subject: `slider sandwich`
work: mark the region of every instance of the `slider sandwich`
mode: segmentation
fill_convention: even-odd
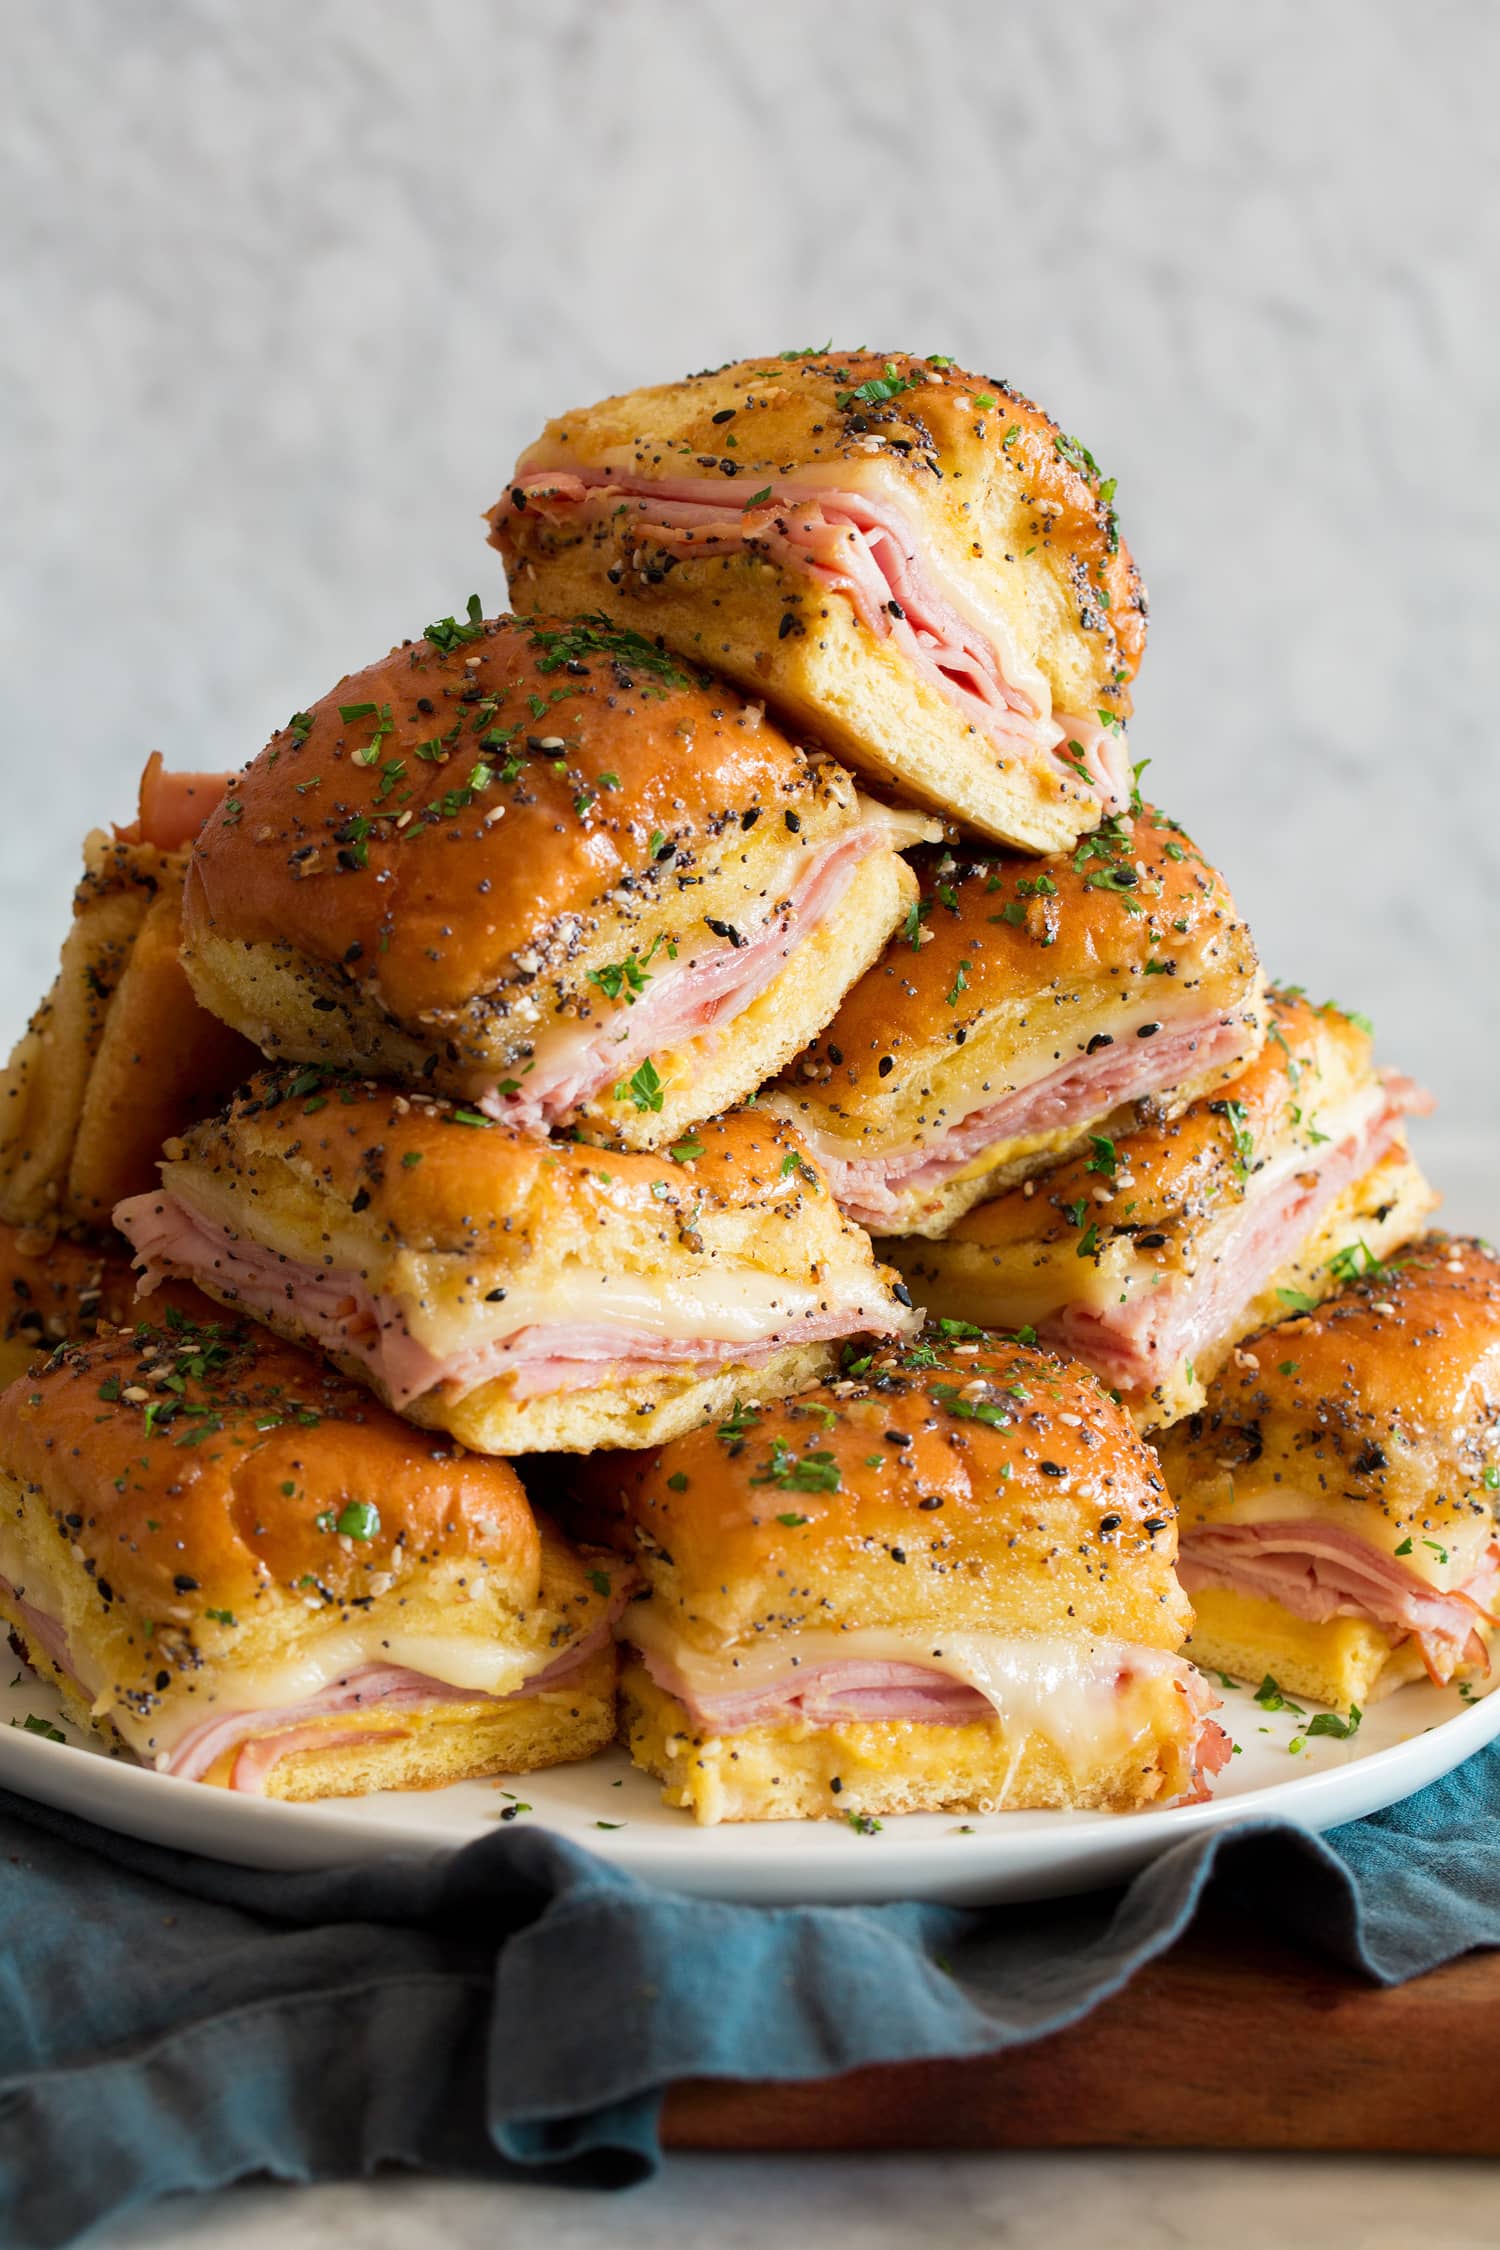
[[[920,901],[878,962],[847,995],[836,1017],[764,1098],[793,1121],[823,1163],[845,1212],[876,1233],[938,1235],[974,1204],[1088,1144],[1090,1132],[1119,1134],[1220,1087],[1252,1062],[1264,1038],[1265,1003],[1256,950],[1224,884],[1175,822],[1143,806],[1133,816],[1112,816],[1074,850],[1039,862],[960,846],[919,855]]]
[[[297,1799],[429,1786],[582,1759],[611,1739],[616,1662],[609,1627],[628,1585],[611,1558],[579,1555],[533,1514],[514,1470],[409,1427],[336,1372],[256,1328],[167,1307],[162,1321],[66,1348],[0,1398],[0,1611],[31,1665],[58,1684],[71,1718],[160,1771],[248,1792]]]
[[[816,1033],[907,912],[916,890],[898,847],[936,833],[933,822],[876,806],[830,758],[805,751],[743,698],[605,619],[482,621],[475,600],[467,624],[446,619],[296,716],[249,768],[200,838],[187,887],[187,963],[200,999],[269,1054],[419,1082],[535,1133],[573,1124],[622,1147],[656,1148],[750,1094]]]
[[[1025,1327],[1094,1368],[1147,1429],[1166,1426],[1203,1404],[1207,1385],[1241,1338],[1330,1294],[1360,1244],[1382,1258],[1413,1235],[1438,1201],[1408,1154],[1403,1119],[1431,1102],[1407,1077],[1374,1069],[1367,1027],[1329,1004],[1317,1009],[1295,994],[1271,998],[1267,1041],[1254,1064],[1218,1094],[1196,1101],[1177,1119],[1125,1133],[1091,1135],[1090,1153],[973,1209],[937,1242],[892,1241],[886,1249],[930,1311],[1010,1328]]]
[[[1479,1242],[1430,1234],[1385,1263],[1364,1255],[1346,1262],[1353,1278],[1319,1307],[1247,1342],[1219,1374],[1202,1409],[1162,1437],[1158,1451],[1181,1518],[1179,1573],[1196,1609],[1192,1651],[1200,1663],[1332,1705],[1357,1708],[1424,1673],[1437,1683],[1488,1671],[1500,1591],[1496,1496],[1500,1489],[1500,1260]]]
[[[95,830],[84,841],[84,870],[55,982],[0,1074],[0,1222],[21,1227],[104,1224],[114,1201],[151,1183],[162,1140],[218,1102],[258,1059],[241,1038],[198,1006],[180,965],[181,909],[186,845],[226,785],[223,776],[165,773],[155,753],[142,776],[138,820],[111,835]]]
[[[1217,1701],[1180,1653],[1192,1614],[1174,1576],[1175,1518],[1152,1454],[1086,1370],[1002,1338],[929,1329],[918,1342],[847,1357],[843,1377],[769,1409],[740,1406],[720,1423],[646,1454],[597,1460],[579,1471],[580,1519],[638,1565],[644,1588],[621,1616],[623,1730],[635,1761],[663,1781],[665,1800],[704,1821],[845,1817],[858,1825],[901,1812],[1083,1807],[1125,1811],[1200,1795],[1230,1746],[1207,1715]]]
[[[1114,490],[1085,448],[1014,390],[939,358],[791,351],[645,389],[557,418],[522,456],[490,520],[517,609],[607,609],[769,700],[860,770],[990,838],[1042,853],[1060,850],[1129,803],[1130,768],[1123,726],[1145,638],[1146,597],[1112,509]]]
[[[180,1278],[333,1358],[394,1408],[487,1454],[647,1445],[730,1409],[736,1397],[771,1398],[813,1382],[833,1364],[836,1343],[859,1333],[905,1334],[918,1324],[899,1278],[876,1264],[867,1236],[843,1219],[819,1171],[786,1123],[747,1111],[705,1124],[656,1157],[532,1139],[446,1100],[305,1069],[264,1073],[219,1117],[170,1144],[159,1189],[120,1205],[115,1222],[137,1247],[147,1282]]]

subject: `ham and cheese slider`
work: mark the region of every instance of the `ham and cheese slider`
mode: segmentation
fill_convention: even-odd
[[[45,1227],[17,1227],[0,1223],[0,1388],[62,1343],[92,1337],[101,1323],[118,1326],[132,1315],[137,1290],[128,1248],[117,1237]]]
[[[1176,1120],[1092,1139],[1091,1152],[969,1211],[940,1242],[890,1242],[888,1252],[931,1311],[1012,1328],[1026,1327],[1095,1368],[1147,1429],[1165,1426],[1203,1404],[1206,1385],[1241,1338],[1330,1293],[1360,1242],[1382,1257],[1415,1233],[1437,1200],[1410,1158],[1402,1120],[1431,1102],[1408,1078],[1373,1068],[1368,1030],[1332,1005],[1314,1008],[1298,995],[1276,994],[1268,1009],[1269,1036],[1255,1063],[1218,1094],[1195,1102]]]
[[[1090,1807],[1124,1811],[1206,1793],[1203,1777],[1225,1761],[1229,1743],[1206,1716],[1216,1701],[1180,1654],[1191,1613],[1173,1574],[1176,1522],[1153,1456],[1087,1371],[1002,1338],[932,1329],[916,1343],[847,1357],[843,1377],[772,1408],[739,1407],[722,1422],[647,1454],[598,1459],[579,1470],[580,1520],[640,1567],[645,1588],[621,1616],[623,1730],[636,1762],[662,1779],[665,1799],[705,1821],[845,1817],[858,1825],[904,1811]]]
[[[444,1100],[365,1081],[329,1081],[313,1068],[264,1074],[227,1111],[170,1145],[159,1189],[120,1206],[115,1221],[138,1249],[148,1280],[182,1278],[334,1357],[394,1408],[490,1454],[648,1445],[728,1409],[736,1396],[778,1397],[825,1373],[838,1341],[860,1333],[901,1334],[918,1324],[900,1279],[875,1263],[867,1236],[844,1220],[807,1150],[785,1123],[746,1111],[706,1124],[659,1157],[534,1140]]]
[[[897,846],[937,832],[929,821],[876,806],[831,759],[805,751],[726,684],[707,682],[637,635],[596,620],[480,620],[445,620],[298,715],[252,764],[200,839],[187,887],[187,963],[201,1000],[271,1054],[421,1082],[534,1132],[575,1124],[622,1147],[655,1148],[751,1093],[814,1035],[908,910],[915,884]]]
[[[1161,1438],[1158,1451],[1180,1518],[1180,1574],[1195,1607],[1192,1653],[1205,1665],[1341,1707],[1360,1706],[1423,1673],[1438,1682],[1489,1668],[1488,1646],[1500,1604],[1500,1535],[1495,1524],[1500,1475],[1500,1261],[1481,1243],[1433,1234],[1385,1264],[1365,1255],[1346,1262],[1356,1277],[1319,1307],[1247,1342],[1218,1376],[1202,1409]]]
[[[793,1120],[823,1163],[845,1212],[876,1233],[938,1235],[972,1205],[1086,1145],[1091,1132],[1123,1133],[1149,1116],[1171,1114],[1234,1077],[1256,1057],[1264,1037],[1264,992],[1254,944],[1223,882],[1175,822],[1148,807],[1112,817],[1073,851],[1038,861],[954,848],[918,855],[921,900],[875,966],[847,995],[836,1017],[765,1099]]]
[[[774,354],[617,397],[556,419],[523,454],[490,520],[517,609],[607,609],[770,700],[858,769],[990,838],[1040,852],[1058,851],[1128,804],[1130,769],[1123,725],[1145,637],[1145,593],[1115,520],[1113,490],[1087,451],[1019,393],[939,357],[822,352]]]
[[[163,1139],[219,1102],[256,1064],[252,1048],[196,1003],[179,959],[186,847],[227,786],[224,775],[168,774],[154,753],[141,779],[139,817],[125,829],[90,832],[57,977],[0,1075],[0,1221],[17,1226],[100,1225],[116,1200],[150,1184]]]
[[[533,1514],[514,1470],[405,1425],[345,1378],[252,1325],[194,1318],[176,1303],[161,1320],[66,1349],[0,1397],[0,1611],[34,1667],[59,1685],[71,1717],[163,1772],[285,1798],[345,1795],[531,1769],[588,1756],[613,1734],[615,1661],[609,1623],[628,1589],[613,1558],[579,1555]]]

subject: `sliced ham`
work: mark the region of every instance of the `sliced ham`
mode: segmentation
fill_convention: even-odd
[[[922,544],[888,489],[833,487],[814,476],[773,477],[766,501],[749,508],[730,499],[721,481],[702,478],[651,479],[586,467],[573,470],[534,470],[519,476],[497,514],[531,511],[581,521],[592,530],[610,524],[622,503],[629,509],[629,540],[647,569],[670,568],[685,560],[755,550],[846,596],[862,626],[893,643],[1003,756],[1042,756],[1074,780],[1078,770],[1067,749],[1076,743],[1105,813],[1125,810],[1131,777],[1124,735],[1083,714],[1054,714],[1039,675],[1026,687],[1007,677],[994,629],[986,630]]]
[[[1442,1591],[1351,1529],[1315,1519],[1216,1523],[1183,1530],[1178,1575],[1189,1594],[1211,1586],[1273,1601],[1296,1616],[1321,1624],[1339,1616],[1362,1617],[1398,1639],[1416,1638],[1429,1676],[1442,1685],[1463,1662],[1488,1670],[1488,1651],[1476,1625],[1490,1618],[1500,1590],[1500,1542],[1490,1547],[1477,1570],[1458,1588]]]
[[[294,1317],[299,1334],[326,1351],[364,1358],[381,1395],[399,1410],[439,1386],[458,1397],[504,1375],[512,1379],[512,1396],[526,1398],[673,1370],[692,1375],[732,1363],[752,1368],[792,1343],[824,1342],[863,1332],[892,1336],[920,1325],[917,1313],[896,1307],[883,1293],[877,1274],[833,1303],[796,1284],[787,1289],[809,1298],[809,1309],[751,1314],[733,1302],[733,1279],[725,1283],[726,1310],[717,1335],[705,1310],[704,1333],[688,1336],[664,1333],[627,1319],[530,1322],[445,1353],[435,1350],[410,1332],[403,1299],[375,1289],[356,1270],[305,1263],[237,1234],[166,1189],[127,1200],[115,1208],[114,1223],[133,1243],[143,1270],[142,1295],[166,1279],[193,1280],[268,1319]]]
[[[223,773],[169,772],[159,752],[152,752],[141,778],[137,820],[125,827],[116,827],[116,836],[122,842],[143,844],[164,851],[178,851],[190,845],[224,796],[232,777]]]
[[[1112,1044],[1067,1060],[1046,1074],[957,1119],[924,1142],[874,1155],[849,1155],[849,1146],[812,1127],[792,1102],[778,1103],[794,1120],[827,1171],[837,1202],[854,1221],[878,1233],[906,1212],[914,1195],[937,1191],[987,1149],[1039,1135],[1084,1127],[1127,1103],[1152,1096],[1236,1059],[1243,1047],[1244,1023],[1240,1015],[1205,1014],[1168,1026],[1149,1042],[1130,1038],[1125,1028]]]
[[[816,1727],[878,1720],[957,1725],[988,1721],[996,1716],[996,1703],[979,1688],[932,1664],[854,1659],[788,1666],[784,1672],[753,1687],[706,1694],[695,1690],[661,1647],[636,1652],[657,1685],[680,1702],[694,1731],[711,1737],[736,1734],[752,1727],[786,1725],[799,1721]],[[1228,1736],[1208,1717],[1221,1701],[1185,1659],[1143,1648],[1122,1661],[1101,1664],[1094,1686],[1100,1694],[1121,1694],[1141,1675],[1169,1673],[1188,1700],[1196,1725],[1191,1752],[1192,1779],[1180,1802],[1197,1802],[1208,1795],[1207,1778],[1223,1766],[1233,1751]],[[621,1630],[629,1639],[629,1620]]]
[[[1165,1278],[1158,1287],[1102,1308],[1072,1303],[1036,1323],[1041,1340],[1087,1362],[1110,1386],[1131,1397],[1147,1394],[1177,1366],[1212,1344],[1294,1255],[1338,1196],[1366,1175],[1400,1140],[1403,1117],[1430,1107],[1430,1098],[1410,1080],[1391,1072],[1381,1080],[1381,1098],[1361,1125],[1307,1155],[1294,1172],[1269,1167],[1253,1178],[1233,1223],[1195,1272]]]
[[[772,982],[800,943],[836,913],[861,863],[868,857],[934,833],[930,823],[865,802],[866,819],[808,856],[789,892],[758,925],[746,925],[737,943],[708,944],[676,962],[659,950],[648,965],[646,987],[639,997],[537,1037],[531,1059],[501,1083],[520,1082],[515,1091],[503,1094],[492,1081],[475,1081],[470,1091],[484,1113],[528,1131],[543,1132],[567,1120],[583,1102],[605,1093],[650,1055],[714,1034],[722,1035]]]

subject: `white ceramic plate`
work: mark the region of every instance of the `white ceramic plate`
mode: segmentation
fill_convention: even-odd
[[[1208,1803],[1134,1815],[1018,1813],[902,1816],[867,1836],[838,1821],[702,1827],[662,1805],[655,1784],[632,1768],[622,1751],[506,1784],[468,1782],[443,1790],[301,1805],[243,1796],[158,1774],[108,1756],[65,1726],[53,1691],[20,1674],[0,1692],[0,1786],[130,1835],[257,1867],[299,1869],[388,1854],[434,1855],[489,1834],[518,1800],[514,1820],[543,1826],[650,1880],[686,1893],[755,1902],[865,1903],[908,1898],[967,1903],[1059,1895],[1122,1879],[1185,1838],[1272,1813],[1319,1831],[1381,1809],[1443,1775],[1500,1733],[1500,1693],[1466,1702],[1456,1690],[1411,1685],[1375,1707],[1351,1741],[1306,1735],[1304,1718],[1262,1710],[1246,1690],[1227,1689],[1220,1717],[1239,1747]],[[64,1729],[64,1743],[25,1729],[28,1715]]]

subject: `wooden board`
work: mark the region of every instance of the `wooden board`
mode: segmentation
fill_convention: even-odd
[[[1025,2048],[977,2060],[884,2065],[801,2086],[693,2081],[669,2091],[663,2136],[671,2147],[749,2151],[981,2148],[1194,2148],[1500,2155],[1500,1953],[1477,1954],[1389,1991],[1302,1954],[1215,1923],[1198,1929],[1082,2024]]]

